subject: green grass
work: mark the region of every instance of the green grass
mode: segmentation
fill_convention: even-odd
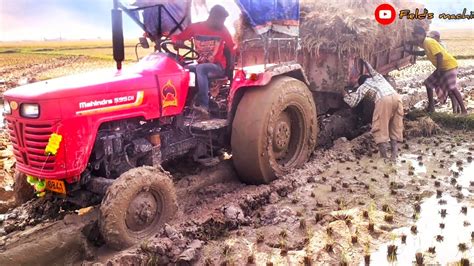
[[[429,115],[435,122],[444,127],[455,129],[464,130],[474,130],[474,114],[471,114],[466,116],[462,116],[445,113],[433,113]]]
[[[413,110],[406,115],[409,120],[416,120],[421,117],[428,116],[434,121],[441,126],[448,128],[462,130],[467,130],[471,131],[474,130],[474,114],[470,114],[466,116],[454,115],[456,114],[438,112],[432,113],[428,113],[423,110]]]

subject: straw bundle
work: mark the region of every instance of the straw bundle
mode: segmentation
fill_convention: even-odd
[[[427,28],[426,22],[422,21],[412,21],[396,19],[394,23],[384,26],[377,23],[374,18],[374,12],[377,6],[386,1],[380,0],[340,0],[336,1],[308,0],[301,0],[301,24],[300,33],[302,45],[309,52],[318,54],[322,51],[332,53],[336,53],[340,56],[348,54],[356,54],[363,58],[369,58],[372,53],[376,51],[400,45],[405,41],[410,40],[414,25],[420,25]],[[408,2],[397,1],[391,5],[394,5],[396,10],[403,8],[421,8],[421,5]]]

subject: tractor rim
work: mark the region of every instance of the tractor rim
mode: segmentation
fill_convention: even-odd
[[[130,231],[138,232],[147,231],[145,230],[152,227],[159,221],[163,208],[163,202],[160,195],[154,191],[140,191],[133,199],[130,203],[127,210],[125,222]]]
[[[301,148],[304,136],[303,133],[303,122],[304,124],[303,113],[295,106],[289,106],[280,113],[274,124],[273,135],[273,144],[272,151],[275,159],[278,164],[283,167],[290,165],[298,158],[298,155]]]

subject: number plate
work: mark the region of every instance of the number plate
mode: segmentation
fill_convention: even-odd
[[[47,190],[63,194],[66,194],[66,189],[65,184],[63,180],[46,180],[46,188]]]

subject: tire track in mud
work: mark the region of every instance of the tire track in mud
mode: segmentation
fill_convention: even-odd
[[[169,258],[170,261],[176,261],[180,255],[194,239],[205,240],[215,239],[240,226],[251,224],[250,218],[254,211],[269,203],[272,193],[276,193],[280,196],[285,196],[299,186],[303,185],[307,181],[296,176],[292,177],[284,177],[269,185],[253,186],[247,186],[238,180],[230,161],[226,161],[213,168],[204,170],[197,174],[181,178],[175,184],[179,201],[179,211],[175,218],[163,229],[158,232],[158,238],[150,241],[156,243],[168,243],[173,236],[180,235],[180,237],[174,239],[173,246],[180,249],[174,252]],[[90,258],[96,249],[94,241],[99,242],[96,229],[84,229],[97,226],[97,206],[86,216],[79,216],[75,214],[66,214],[60,217],[58,221],[49,221],[48,216],[36,220],[26,216],[34,214],[35,210],[21,210],[36,204],[44,204],[43,199],[37,199],[34,203],[30,202],[5,215],[16,218],[11,221],[20,225],[0,239],[0,264],[11,262],[20,254],[30,249],[44,245],[55,247],[54,253],[44,250],[48,258],[48,262],[71,263]],[[41,263],[36,258],[41,254],[40,250],[36,256],[27,257],[22,263],[27,264]],[[108,256],[103,257],[99,256],[110,252],[105,249],[96,259],[104,261]],[[23,213],[22,221],[16,221],[18,213]],[[147,252],[147,248],[135,254],[137,258],[141,257],[140,253]],[[127,260],[128,256],[119,255],[119,260]],[[86,256],[81,258],[76,255],[83,254]],[[88,251],[77,253],[77,250]],[[72,227],[70,220],[74,221]]]

